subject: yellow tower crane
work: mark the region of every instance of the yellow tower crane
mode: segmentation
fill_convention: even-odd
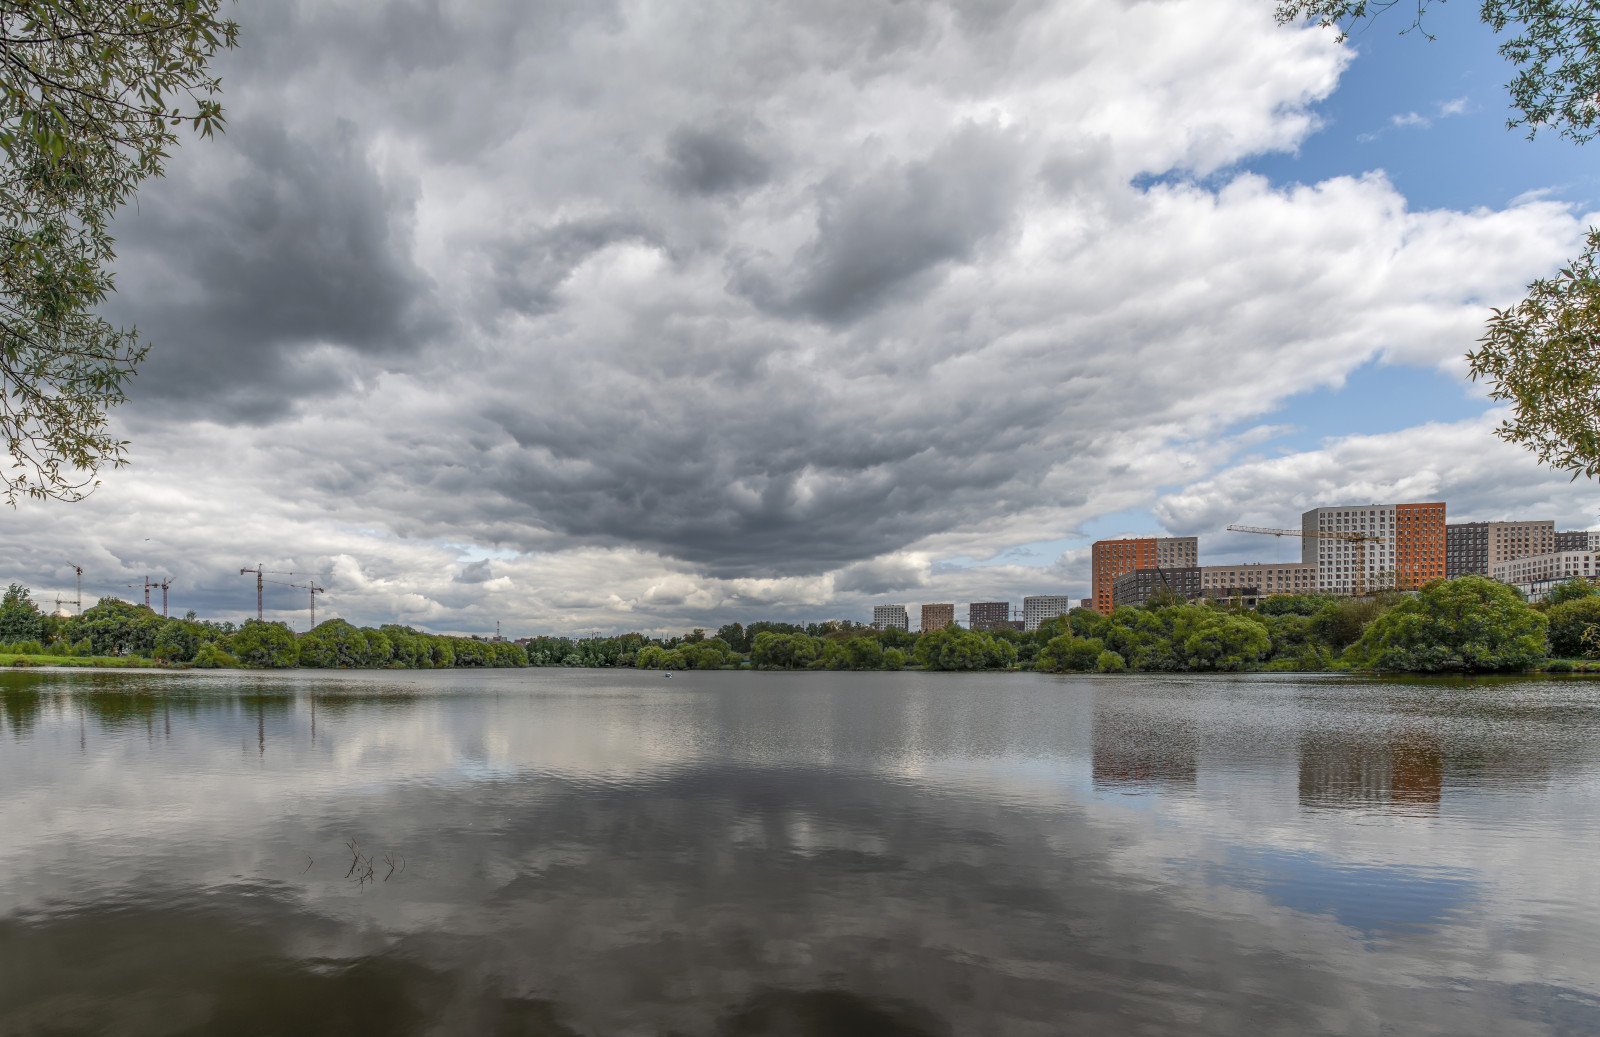
[[[1226,527],[1230,531],[1267,535],[1300,537],[1307,539],[1330,539],[1353,543],[1357,554],[1352,590],[1353,595],[1362,595],[1366,593],[1365,544],[1370,543],[1383,543],[1386,538],[1358,531],[1282,529],[1235,525]]]

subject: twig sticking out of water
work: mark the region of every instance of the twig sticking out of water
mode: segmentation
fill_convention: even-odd
[[[375,872],[373,859],[370,855],[363,857],[355,840],[353,839],[346,844],[352,853],[352,862],[346,877],[353,878],[358,882],[358,886],[363,886],[370,881],[375,881]]]
[[[309,871],[310,867],[314,865],[314,861],[309,854],[306,854],[308,861],[307,866],[302,870],[302,874]]]

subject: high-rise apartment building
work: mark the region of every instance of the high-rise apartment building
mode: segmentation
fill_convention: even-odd
[[[907,631],[909,627],[909,615],[904,605],[889,605],[874,606],[872,624],[875,629],[882,630],[894,630]]]
[[[954,624],[954,603],[944,603],[942,604],[925,604],[921,605],[920,624],[920,632],[926,632],[945,628]]]
[[[1093,607],[1103,614],[1109,614],[1114,607],[1112,584],[1116,577],[1143,568],[1175,568],[1192,567],[1198,565],[1198,543],[1196,537],[1160,538],[1153,537],[1098,541],[1092,545],[1092,593]]]
[[[1007,628],[1010,620],[1010,602],[971,602],[969,606],[969,615],[968,630],[993,630]]]
[[[1048,619],[1069,613],[1074,607],[1078,607],[1070,597],[1059,595],[1043,595],[1039,596],[1025,596],[1022,603],[1024,631],[1036,631],[1041,623]],[[1089,607],[1089,601],[1084,598],[1082,607]]]
[[[1453,578],[1470,573],[1489,575],[1496,564],[1514,559],[1541,555],[1561,550],[1585,550],[1588,542],[1562,548],[1560,538],[1570,535],[1555,532],[1553,520],[1514,520],[1510,521],[1450,524],[1446,526],[1446,577]]]
[[[1317,592],[1339,595],[1392,587],[1414,588],[1445,576],[1445,505],[1441,502],[1351,505],[1312,509],[1302,514],[1302,563],[1317,566]],[[1328,533],[1357,534],[1372,538],[1359,542],[1332,536]]]

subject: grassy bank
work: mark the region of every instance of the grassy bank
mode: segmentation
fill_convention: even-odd
[[[152,661],[135,656],[117,657],[78,657],[37,654],[21,654],[0,653],[0,666],[23,668],[34,667],[99,667],[122,668],[151,668],[158,665]]]

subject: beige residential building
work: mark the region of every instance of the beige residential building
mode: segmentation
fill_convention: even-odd
[[[1600,577],[1600,552],[1582,551],[1566,551],[1500,561],[1491,567],[1490,578],[1515,586],[1532,600],[1537,600],[1555,584],[1579,577],[1592,580]]]
[[[1200,584],[1202,593],[1213,595],[1224,593],[1233,588],[1255,588],[1258,595],[1315,593],[1317,589],[1317,563],[1255,563],[1232,565],[1214,565],[1200,567]]]
[[[925,632],[941,629],[951,626],[955,622],[954,603],[944,603],[940,604],[925,604],[921,605],[920,624],[920,631]]]

